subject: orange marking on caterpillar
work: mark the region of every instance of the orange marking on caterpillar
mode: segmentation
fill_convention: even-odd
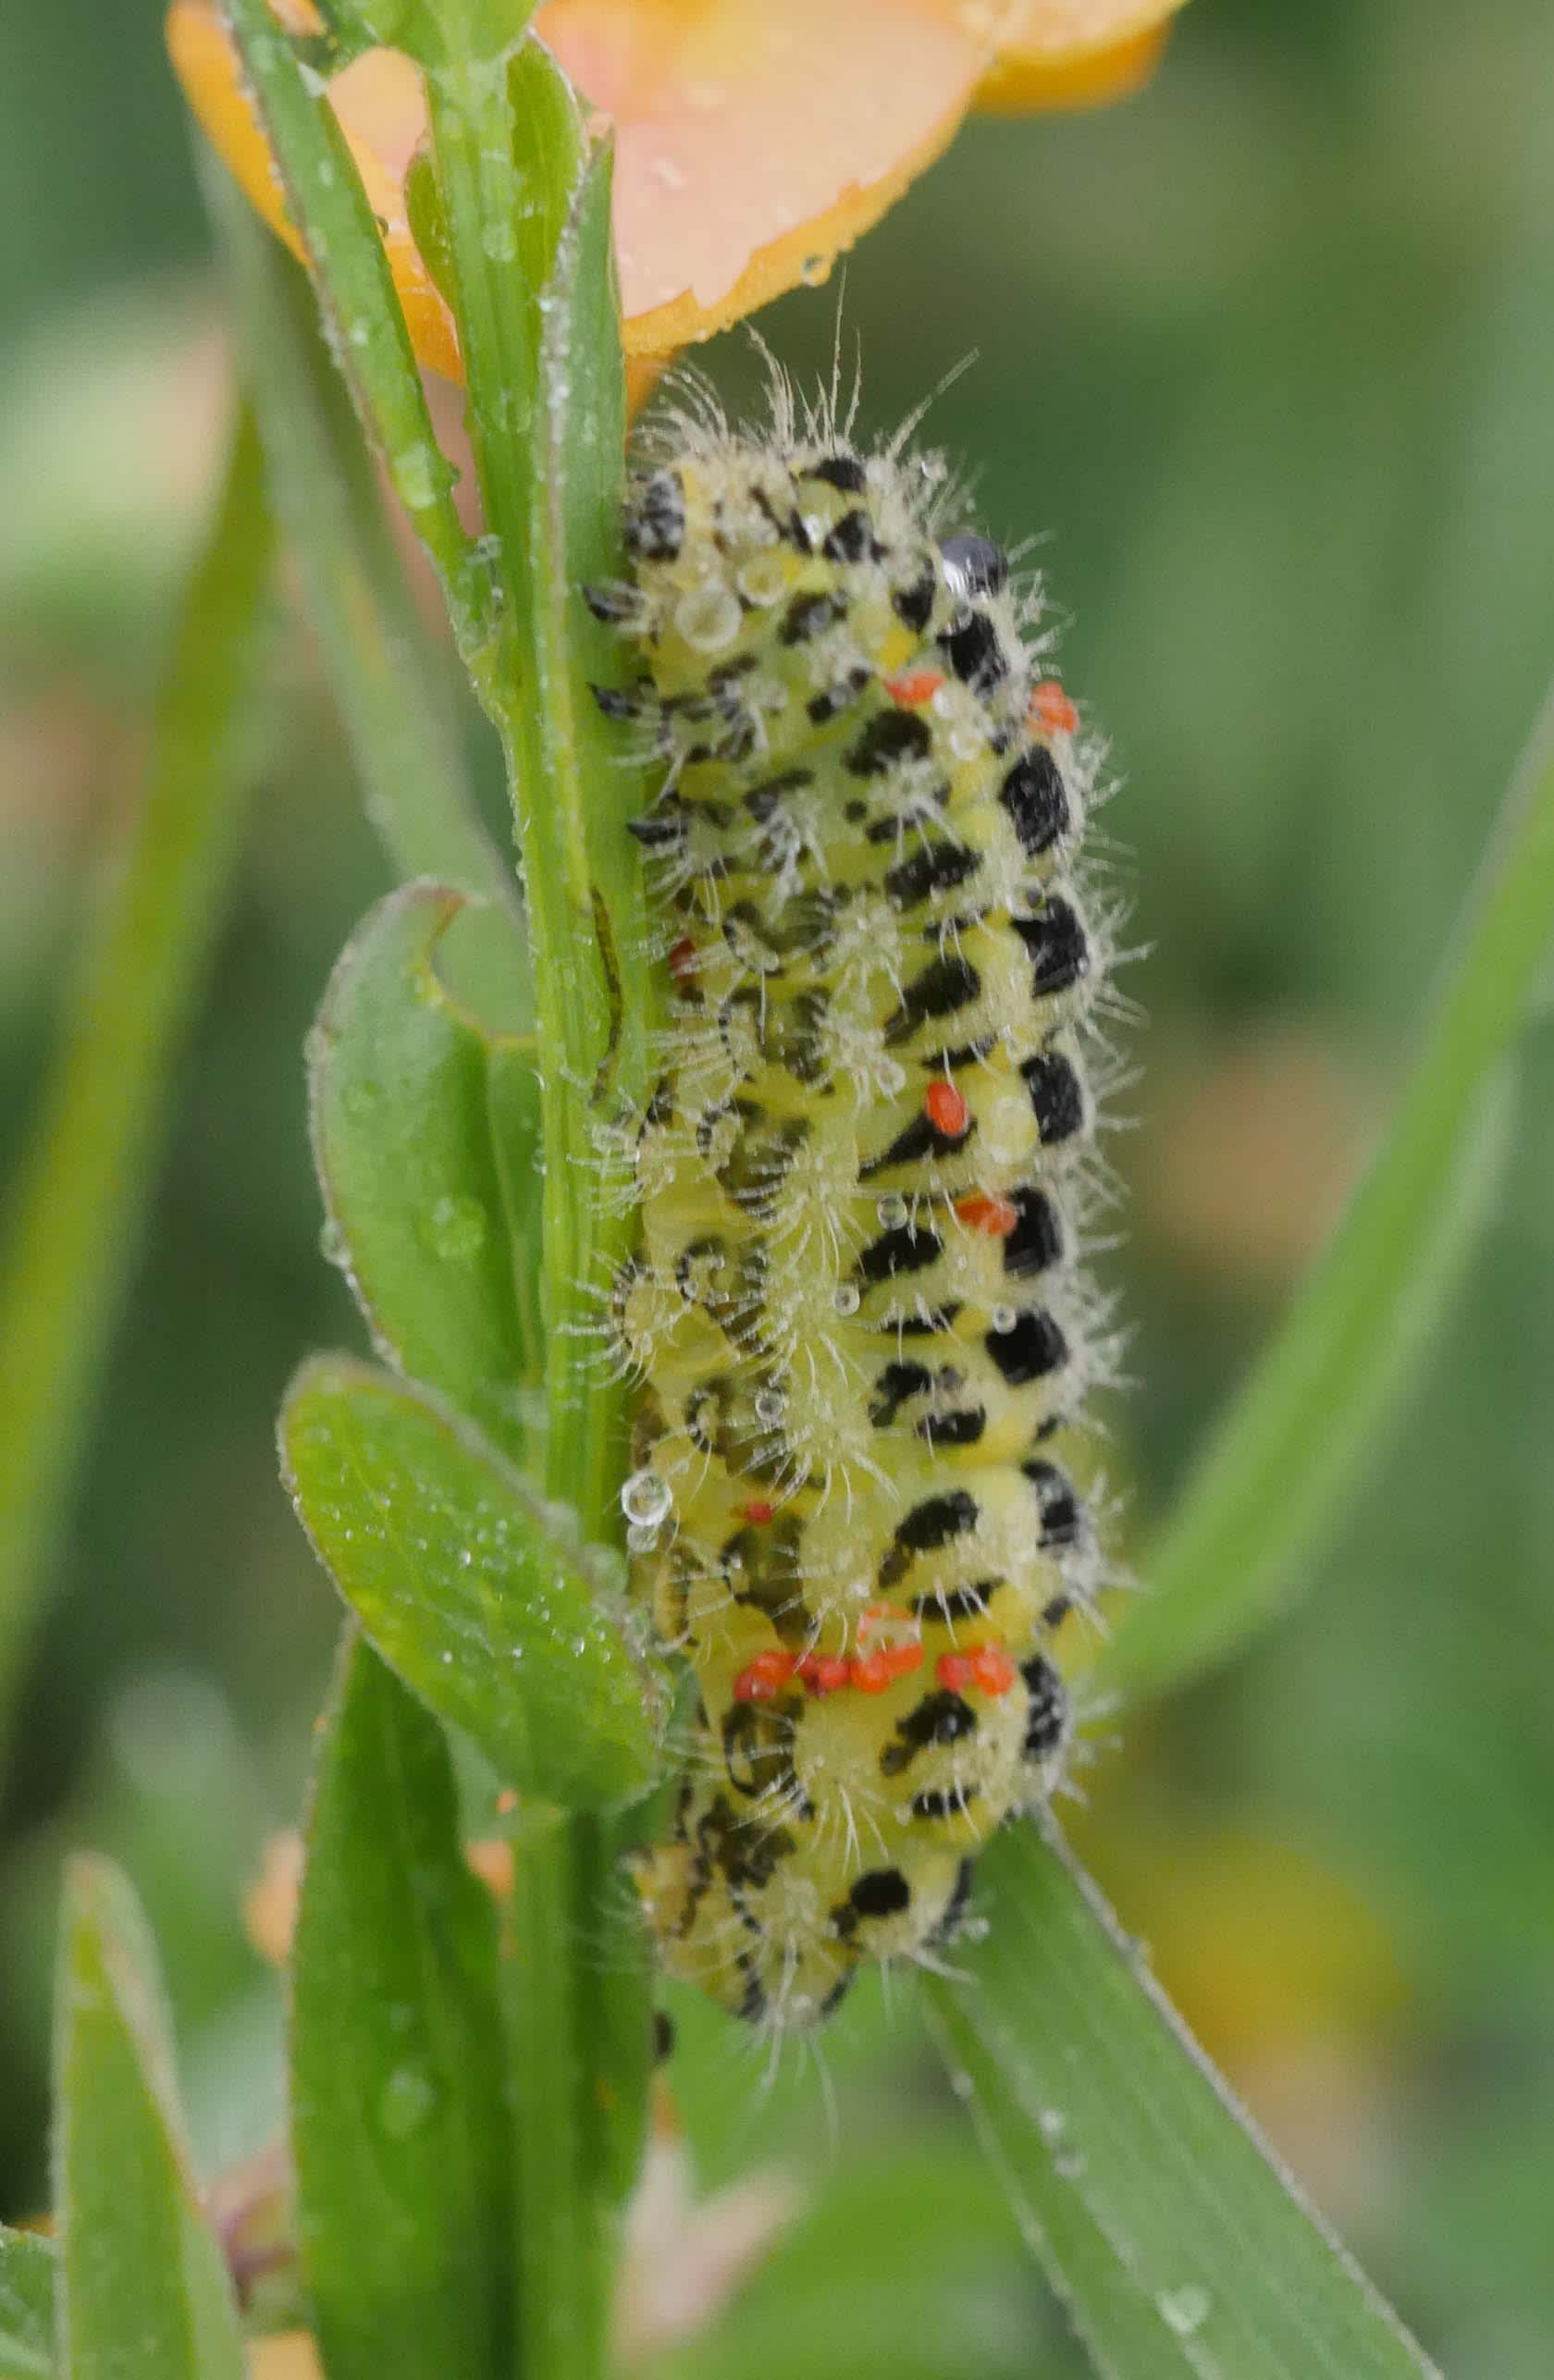
[[[944,673],[929,669],[916,669],[899,672],[883,680],[885,690],[898,706],[909,708],[919,707],[931,701],[945,684]]]
[[[1012,1689],[1018,1674],[1017,1667],[1000,1646],[986,1643],[968,1654],[951,1653],[940,1655],[934,1670],[939,1684],[950,1692],[961,1692],[973,1684],[988,1696],[998,1696]]]
[[[1045,679],[1031,690],[1028,711],[1029,723],[1034,731],[1072,735],[1079,726],[1079,713],[1058,681]]]
[[[956,1202],[955,1211],[958,1218],[968,1228],[998,1238],[1005,1238],[1015,1230],[1018,1218],[1018,1212],[1012,1202],[1000,1194],[978,1192],[964,1197]]]
[[[797,1666],[795,1657],[773,1647],[759,1654],[735,1677],[733,1688],[734,1698],[741,1703],[772,1699],[791,1682]]]
[[[688,980],[694,973],[697,952],[694,941],[689,937],[683,937],[673,943],[667,956],[667,962],[671,974],[677,982],[683,983]]]
[[[848,1664],[850,1684],[860,1693],[874,1695],[885,1692],[895,1681],[920,1667],[924,1656],[919,1643],[906,1643],[881,1648],[856,1658]]]
[[[762,1526],[769,1524],[774,1519],[777,1508],[773,1502],[764,1498],[753,1498],[736,1509],[744,1519],[752,1525]]]
[[[1000,1645],[989,1643],[977,1647],[969,1657],[973,1678],[982,1692],[993,1696],[1000,1696],[1013,1688],[1018,1674],[1017,1666]]]
[[[924,1111],[936,1132],[945,1139],[957,1139],[966,1132],[969,1120],[969,1108],[964,1096],[948,1079],[937,1079],[929,1085],[923,1100]]]
[[[800,1659],[796,1667],[796,1673],[810,1693],[817,1696],[823,1696],[843,1688],[848,1682],[849,1664],[842,1658],[808,1654]]]

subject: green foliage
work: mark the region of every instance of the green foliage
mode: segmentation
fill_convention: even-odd
[[[599,1195],[601,1129],[641,1098],[649,999],[629,814],[639,790],[589,695],[613,659],[578,589],[616,572],[623,399],[609,246],[610,170],[519,0],[341,0],[327,13],[344,46],[404,42],[432,68],[433,141],[413,176],[412,206],[459,317],[488,540],[462,530],[371,217],[333,118],[263,0],[229,6],[357,409],[444,581],[457,639],[506,755],[532,938],[534,1042],[495,1032],[448,992],[433,966],[459,894],[413,883],[374,910],[337,968],[311,1064],[315,1142],[332,1239],[396,1375],[335,1356],[303,1369],[282,1413],[282,1454],[302,1519],[365,1634],[350,1635],[321,1746],[294,1967],[293,2095],[303,2254],[331,2380],[427,2372],[588,2380],[602,2367],[621,2203],[637,2169],[646,2106],[648,1986],[637,1946],[598,1945],[625,1830],[610,1815],[660,1775],[660,1684],[599,1599],[618,1565],[623,1397],[594,1361],[588,1300],[633,1229]],[[1069,2306],[1099,2371],[1138,2380],[1224,2371],[1241,2380],[1397,2380],[1427,2368],[1253,2138],[1082,1880],[1031,1832],[1010,1831],[982,1871],[991,1930],[931,1992],[934,2026],[1020,2227]],[[1422,1351],[1486,1200],[1497,1077],[1534,988],[1554,911],[1554,776],[1533,782],[1368,1182],[1157,1542],[1158,1593],[1119,1637],[1108,1673],[1129,1691],[1162,1691],[1250,1639],[1343,1500]],[[91,1865],[71,1875],[59,1999],[59,2267],[73,2380],[236,2375],[240,2352],[227,2280],[188,2173],[149,1945],[123,1884]],[[364,462],[286,264],[220,200],[272,482],[370,803],[400,865],[488,895],[496,981],[530,1020],[503,869],[470,804]],[[911,2272],[948,2257],[963,2279],[1009,2219],[950,2155],[873,2173],[796,2236],[728,2336],[691,2353],[685,2371],[855,2373],[854,2330],[892,2371],[949,2369],[960,2300],[917,2318]],[[269,543],[245,443],[214,580],[195,580],[182,660],[204,691],[179,728],[179,786],[227,752]],[[116,1243],[112,1123],[118,1086],[100,1072],[81,1094],[91,1130],[49,1162],[78,1200],[53,1326],[90,1370],[107,1301],[91,1257]],[[0,2235],[0,2380],[51,2372],[52,2251]],[[462,1737],[524,1801],[511,1829],[515,1889],[504,1929],[462,1864],[454,1758],[487,1801],[491,1783]],[[197,948],[219,872],[187,877],[166,849],[150,865]],[[39,1424],[13,1433],[28,1492],[64,1462]],[[153,1020],[128,1091],[141,1102],[168,1042],[174,1001]],[[1029,2369],[1027,2342],[1001,2335],[979,2368]],[[72,1408],[43,1361],[36,1412]]]
[[[455,892],[418,882],[388,898],[365,921],[339,958],[308,1050],[313,1137],[331,1250],[344,1266],[376,1342],[403,1372],[441,1392],[515,1461],[524,1452],[524,1388],[537,1388],[542,1366],[538,1311],[538,1236],[532,1188],[537,1143],[534,1072],[524,1053],[487,1032],[450,996],[434,969],[438,943],[464,905]]]
[[[49,2243],[36,2237],[17,2233],[0,2226],[0,2380],[54,2380],[56,2259]]]
[[[509,2120],[498,2019],[497,1925],[490,1897],[464,1866],[453,1776],[440,1729],[354,1633],[348,1633],[319,1749],[291,1969],[291,2123],[303,2268],[331,2380],[420,2380],[429,2370],[459,2374],[462,2380],[501,2380],[508,2372]]]
[[[1228,1655],[1276,1611],[1298,1562],[1319,1546],[1408,1387],[1490,1211],[1507,1139],[1505,1062],[1534,1002],[1554,934],[1554,709],[1537,730],[1509,798],[1482,886],[1464,922],[1458,957],[1385,1138],[1340,1226],[1200,1462],[1144,1567],[1152,1588],[1119,1633],[1104,1671],[1129,1692],[1160,1692]]]
[[[242,2350],[225,2262],[200,2205],[183,2136],[160,1977],[145,1921],[126,1880],[105,1862],[80,1858],[68,1874],[58,1973],[55,2189],[59,2238],[61,2358],[72,2380],[241,2380]]]
[[[207,967],[239,850],[244,795],[253,776],[256,646],[269,584],[274,537],[263,497],[257,440],[246,413],[239,423],[222,496],[188,588],[160,696],[148,782],[93,923],[27,1167],[13,1194],[0,1276],[0,1736],[50,1560],[62,1500],[84,1436],[105,1347],[117,1313],[168,1102],[172,1067]]]
[[[435,1712],[473,1737],[505,1784],[569,1808],[604,1810],[646,1792],[660,1772],[653,1673],[603,1611],[581,1548],[561,1533],[568,1516],[545,1511],[507,1464],[432,1396],[346,1357],[317,1357],[302,1368],[286,1398],[280,1423],[281,1460],[288,1486],[315,1550],[378,1652]]]
[[[1184,2380],[1211,2371],[1241,2380],[1418,2380],[1432,2370],[1349,2257],[1320,2226],[1166,2004],[1093,1888],[1057,1847],[1026,1826],[1005,1832],[978,1871],[992,1919],[982,1942],[956,1957],[965,1979],[929,1984],[933,2020],[951,2069],[1026,2231],[1102,2374],[1120,2380]]]

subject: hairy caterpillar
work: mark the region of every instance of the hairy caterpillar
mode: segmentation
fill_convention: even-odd
[[[785,2028],[823,2016],[867,1958],[931,1957],[965,1910],[973,1851],[1012,1812],[1052,1792],[1071,1730],[1066,1689],[1045,1646],[1067,1611],[1091,1596],[1098,1565],[1090,1515],[1054,1449],[1103,1361],[1076,1250],[1076,1215],[1095,1116],[1083,1031],[1105,977],[1105,942],[1073,881],[1091,775],[1073,709],[1054,681],[1037,681],[1003,552],[980,536],[942,535],[950,503],[932,463],[862,452],[823,415],[798,424],[783,405],[774,440],[743,438],[711,419],[678,423],[678,450],[633,475],[625,525],[633,580],[589,595],[630,645],[636,682],[598,699],[640,724],[665,767],[656,802],[641,821],[672,1010],[632,1153],[644,1237],[611,1292],[612,1336],[640,1381],[627,1511],[636,1591],[696,1671],[697,1735],[668,1840],[639,1857],[635,1880],[666,1967],[745,2017]]]

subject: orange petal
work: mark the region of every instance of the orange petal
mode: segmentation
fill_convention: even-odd
[[[987,61],[988,42],[968,13],[938,0],[546,0],[535,26],[590,102],[614,118],[617,133],[616,225],[628,351],[660,354],[722,328],[802,280],[823,280],[837,254],[873,224],[954,135]]]
[[[411,238],[402,192],[403,178],[426,120],[419,69],[401,53],[379,49],[362,54],[331,80],[328,95],[355,160],[369,203],[384,227],[384,243],[415,352],[421,364],[452,376],[462,376],[453,319]],[[303,247],[286,211],[284,194],[253,104],[243,85],[237,51],[213,0],[173,0],[166,24],[168,49],[187,98],[199,122],[257,210],[303,262]],[[299,2],[285,0],[278,16]]]
[[[1076,105],[1118,94],[1145,74],[1158,46],[1162,0],[1030,0],[1001,14],[980,0],[544,0],[534,24],[591,105],[613,118],[617,138],[615,218],[628,354],[656,360],[727,325],[800,281],[824,279],[836,255],[878,219],[949,141],[977,92],[996,105]],[[335,77],[328,91],[376,211],[419,360],[451,376],[460,369],[453,322],[411,238],[402,194],[403,174],[426,128],[419,71],[400,53],[376,49]],[[214,0],[171,0],[168,45],[195,113],[260,212],[301,253],[233,48]],[[305,21],[313,0],[271,0],[283,22]],[[988,82],[996,28],[1012,24],[995,80]]]
[[[1170,19],[1183,0],[1028,0],[1022,16],[999,39],[997,62],[978,90],[975,103],[980,111],[1009,115],[1103,105],[1129,96],[1148,80],[1163,51]]]

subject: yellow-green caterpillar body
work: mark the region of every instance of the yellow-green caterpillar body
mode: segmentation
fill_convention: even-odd
[[[794,2028],[826,2014],[867,1958],[931,1957],[961,1918],[975,1850],[1010,1813],[1049,1794],[1063,1768],[1071,1721],[1049,1639],[1096,1578],[1093,1528],[1057,1449],[1101,1363],[1092,1301],[1076,1262],[1076,1206],[1094,1129],[1085,1027],[1105,973],[1104,942],[1073,877],[1092,772],[1071,704],[1027,656],[1004,554],[980,536],[944,536],[931,468],[791,427],[768,442],[693,427],[676,455],[634,475],[625,524],[633,581],[590,597],[629,642],[639,676],[605,706],[641,723],[663,766],[661,790],[641,823],[671,1007],[633,1150],[642,1247],[613,1285],[611,1331],[640,1382],[627,1510],[635,1590],[696,1671],[696,1738],[668,1839],[640,1857],[635,1880],[665,1966],[750,2020]]]

